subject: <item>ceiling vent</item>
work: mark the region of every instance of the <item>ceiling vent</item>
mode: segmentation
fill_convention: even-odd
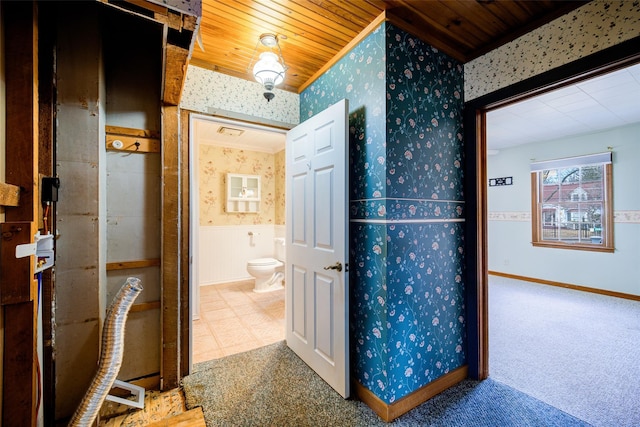
[[[244,130],[222,126],[216,131],[220,134],[227,136],[233,137],[237,137],[241,136],[244,132]]]

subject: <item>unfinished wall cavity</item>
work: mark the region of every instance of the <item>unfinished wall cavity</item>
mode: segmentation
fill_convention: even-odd
[[[56,10],[57,34],[57,96],[56,165],[61,184],[57,209],[56,309],[55,314],[56,342],[56,419],[68,418],[78,405],[95,372],[100,349],[100,336],[108,302],[112,299],[126,277],[137,276],[146,284],[128,319],[123,363],[117,379],[125,381],[159,374],[160,365],[160,202],[160,154],[106,151],[106,130],[108,126],[148,130],[159,132],[162,61],[162,27],[156,23],[96,2],[58,3]]]

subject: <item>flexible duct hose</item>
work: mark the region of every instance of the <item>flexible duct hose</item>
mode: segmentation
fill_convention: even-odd
[[[106,315],[102,336],[101,353],[97,371],[88,390],[70,422],[69,427],[88,427],[92,425],[102,405],[114,383],[122,363],[123,356],[125,324],[128,312],[135,299],[143,289],[138,278],[129,277],[114,299]]]

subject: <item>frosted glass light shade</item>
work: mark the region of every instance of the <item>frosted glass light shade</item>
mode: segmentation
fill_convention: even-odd
[[[260,58],[254,66],[253,71],[254,78],[268,90],[272,90],[273,87],[283,82],[285,74],[285,70],[282,64],[278,61],[278,57],[275,53],[269,52],[263,52],[260,56]]]

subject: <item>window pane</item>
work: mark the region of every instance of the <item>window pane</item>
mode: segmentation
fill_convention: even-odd
[[[603,240],[602,218],[605,207],[604,202],[604,165],[590,165],[544,170],[540,172],[540,188],[541,193],[538,199],[542,206],[540,213],[540,224],[541,228],[539,236],[542,241],[552,241],[570,244],[586,244],[601,245]]]

